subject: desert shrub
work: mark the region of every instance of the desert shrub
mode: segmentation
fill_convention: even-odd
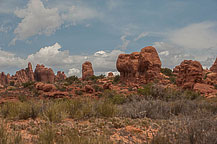
[[[43,118],[50,121],[51,122],[57,122],[57,123],[62,121],[63,119],[67,117],[67,113],[64,108],[65,107],[65,103],[64,102],[54,101],[50,101],[52,102],[48,102],[44,104],[44,108],[43,112],[42,117]]]
[[[41,144],[51,144],[55,143],[56,134],[56,130],[51,126],[53,125],[45,125],[41,130],[39,133],[38,143]]]
[[[204,75],[203,79],[205,80],[207,77],[209,73],[210,75],[210,72],[208,72]]]
[[[2,144],[6,144],[9,138],[9,136],[6,129],[5,128],[5,127],[2,123],[0,126],[0,143]]]
[[[156,84],[149,83],[149,84],[144,85],[143,88],[138,89],[137,93],[141,96],[148,100],[153,100],[153,99],[157,100],[172,101],[178,99],[187,99],[192,100],[201,98],[201,97],[200,93],[189,90],[177,90],[170,88],[165,88]]]
[[[216,138],[217,131],[217,127],[216,120],[215,120],[211,118],[207,118],[203,119],[199,118],[199,119],[185,117],[183,118],[179,118],[169,123],[163,123],[162,122],[161,127],[156,135],[155,135],[153,140],[154,140],[156,136],[158,139],[158,137],[162,138],[163,137],[167,139],[168,143],[181,143],[200,144],[212,144],[217,142],[217,136]],[[175,127],[175,131],[174,129]]]
[[[100,102],[99,100],[96,106],[97,117],[98,116],[107,117],[111,117],[115,116],[118,112],[118,110],[116,106],[117,105],[115,105],[111,102],[107,100],[101,100]]]
[[[27,96],[25,94],[21,94],[18,96],[18,100],[22,102],[28,101],[26,100],[28,99]]]
[[[169,79],[172,84],[176,84],[176,77],[174,76],[170,76]]]
[[[1,115],[5,118],[12,118],[13,119],[18,117],[20,107],[20,103],[18,102],[14,103],[10,102],[7,102],[1,106]]]
[[[109,100],[114,104],[121,104],[125,103],[126,99],[124,95],[119,94],[115,91],[111,90],[107,90],[103,92],[105,93],[101,94],[103,95],[101,96]]]
[[[120,75],[116,75],[114,78],[113,83],[119,83],[120,81]]]
[[[217,89],[217,84],[216,85],[215,83],[214,88]]]
[[[94,90],[97,92],[102,92],[103,90],[103,88],[97,85],[93,85]]]
[[[35,82],[30,81],[22,84],[24,88],[28,88],[32,89],[34,85]]]
[[[80,83],[80,81],[78,77],[76,76],[71,76],[67,78],[66,78],[65,82],[66,81],[65,85],[70,85],[74,83]]]
[[[75,94],[79,95],[83,95],[83,92],[80,90],[75,90]]]
[[[15,82],[14,81],[10,81],[10,86],[14,86],[15,84]]]
[[[20,134],[21,133],[14,133],[14,132],[12,133],[7,131],[6,127],[3,123],[4,122],[0,122],[3,124],[0,125],[0,144],[13,144],[11,143],[18,144],[22,144],[22,138]]]
[[[163,73],[165,75],[171,77],[169,76],[173,76],[173,73],[171,69],[167,68],[161,68],[161,73]]]
[[[40,110],[40,106],[36,103],[25,102],[21,103],[22,102],[17,102],[11,103],[13,102],[8,102],[4,104],[3,104],[1,108],[1,114],[4,118],[15,119],[26,119],[30,118],[35,119],[37,117],[38,117]]]

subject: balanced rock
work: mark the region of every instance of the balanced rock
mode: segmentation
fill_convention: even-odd
[[[39,63],[36,67],[34,74],[34,77],[36,81],[48,83],[54,83],[55,79],[55,75],[52,69],[51,68],[47,68],[43,65],[39,65]]]
[[[91,62],[87,61],[86,62],[82,64],[82,79],[84,80],[94,75],[94,73]]]
[[[202,82],[203,74],[203,69],[201,64],[199,63],[201,62],[189,60],[185,60],[180,64],[181,65],[176,68],[178,68],[178,72],[176,82],[177,85],[182,87],[186,89],[193,89],[193,88],[195,84],[196,83],[200,83]]]
[[[217,73],[217,57],[214,63],[210,69],[210,71]]]

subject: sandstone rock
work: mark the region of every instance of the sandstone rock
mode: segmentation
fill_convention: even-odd
[[[41,82],[50,83],[54,83],[55,77],[55,75],[52,69],[51,68],[47,68],[43,65],[39,65],[39,63],[36,67],[34,74],[35,80]]]
[[[157,52],[155,48],[150,46],[148,47],[146,47],[142,49],[139,57],[139,70],[140,76],[141,78],[145,78],[147,81],[151,81],[159,77],[160,72],[161,68],[161,62]]]
[[[108,82],[104,84],[103,87],[104,90],[109,89],[109,90],[112,89],[112,84]]]
[[[64,72],[58,71],[56,77],[55,76],[55,81],[59,81],[67,79],[66,78],[66,76]]]
[[[84,80],[94,75],[94,73],[91,62],[87,61],[86,62],[82,64],[82,79]]]
[[[36,83],[35,84],[35,88],[38,90],[40,90],[44,92],[52,92],[57,90],[56,86],[52,84],[47,84],[40,82]]]
[[[69,95],[68,94],[67,92],[55,91],[53,92],[47,92],[43,93],[44,98],[45,97],[54,98],[64,98]]]
[[[28,68],[24,69],[20,69],[22,70],[16,72],[16,73],[14,77],[16,78],[12,78],[16,81],[18,82],[15,82],[21,84],[24,83],[31,81],[34,81],[34,73],[33,72],[31,63],[28,63]]]
[[[211,85],[205,84],[197,83],[195,84],[193,89],[196,91],[200,92],[201,94],[206,96],[207,97],[215,97],[217,93],[217,90]]]
[[[214,63],[210,69],[210,71],[217,73],[217,57]]]
[[[138,82],[138,81],[146,83],[147,82],[149,82],[159,78],[160,77],[161,63],[160,59],[156,50],[154,47],[149,46],[142,49],[140,53],[138,52],[134,52],[130,54],[120,54],[117,60],[116,65],[117,69],[120,73],[120,77],[121,81],[130,82]]]
[[[193,89],[195,83],[200,83],[202,82],[203,74],[203,69],[201,64],[197,61],[187,60],[185,60],[180,64],[177,76],[176,83],[177,85],[183,87],[185,89]]]
[[[109,72],[108,75],[109,78],[114,77],[114,74],[111,72]]]
[[[204,82],[210,85],[217,85],[217,73],[211,72],[212,73],[207,73],[206,78],[204,81],[206,81]]]
[[[85,92],[88,93],[93,93],[94,91],[94,89],[89,85],[85,85]]]
[[[9,74],[7,75],[6,76],[4,72],[3,72],[1,73],[0,74],[0,84],[4,85],[8,85],[10,82],[10,75]]]

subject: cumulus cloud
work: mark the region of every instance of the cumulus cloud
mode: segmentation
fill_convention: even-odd
[[[210,48],[217,47],[217,22],[201,22],[203,23],[198,23],[192,24],[180,29],[178,29],[170,33],[168,37],[169,41],[174,44],[181,47],[193,49],[205,49]]]
[[[16,9],[14,13],[18,18],[22,19],[21,21],[15,29],[14,31],[15,37],[10,43],[10,45],[14,45],[17,40],[25,40],[29,38],[30,37],[37,35],[44,35],[48,36],[52,34],[64,24],[66,26],[64,27],[71,26],[71,24],[75,25],[85,20],[96,18],[101,16],[101,14],[95,10],[81,5],[71,5],[64,7],[60,7],[56,6],[56,8],[51,8],[45,7],[42,1],[40,0],[30,0],[27,5],[26,8],[22,9]]]
[[[15,54],[8,52],[4,51],[0,49],[0,68],[3,69],[10,67],[14,67],[19,68],[23,66],[24,66],[25,60],[21,58],[16,56]]]
[[[76,76],[80,75],[80,70],[76,68],[71,68],[73,69],[69,69],[68,74],[68,76],[71,76],[76,75]]]
[[[93,54],[87,55],[70,55],[68,50],[61,51],[61,46],[58,42],[53,45],[42,48],[37,52],[28,56],[27,57],[26,59],[18,57],[14,54],[0,50],[0,69],[6,67],[13,67],[22,68],[26,67],[27,63],[30,62],[35,66],[37,65],[35,64],[44,64],[44,65],[52,68],[57,70],[61,70],[65,71],[69,75],[74,75],[81,76],[81,67],[82,63],[88,60],[88,61],[92,62],[94,70],[96,74],[104,74],[105,72],[112,71],[116,71],[116,61],[119,54],[123,53],[125,53],[119,50],[114,50],[110,52],[100,51],[97,52]]]
[[[62,23],[61,18],[58,12],[58,9],[56,8],[45,8],[43,4],[40,0],[30,0],[28,3],[26,8],[24,9],[18,9],[15,11],[15,15],[19,18],[23,19],[22,20],[18,25],[14,31],[15,37],[12,41],[11,44],[15,44],[16,40],[24,40],[32,36],[37,35],[50,35],[56,31],[61,25]]]

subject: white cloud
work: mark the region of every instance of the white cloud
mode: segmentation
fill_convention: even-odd
[[[15,11],[15,15],[23,20],[18,24],[18,25],[14,31],[15,37],[12,41],[11,44],[15,44],[16,40],[24,40],[32,36],[37,35],[50,35],[56,31],[61,25],[62,23],[61,18],[58,12],[58,9],[56,8],[45,8],[43,4],[40,0],[30,0],[27,5],[27,8],[23,9],[19,9]]]
[[[106,57],[107,55],[105,51],[99,51],[95,53],[94,56],[99,56]]]
[[[68,9],[66,13],[62,14],[63,21],[64,20],[70,22],[74,25],[76,25],[76,24],[85,20],[92,19],[98,17],[102,16],[101,15],[100,13],[93,9],[83,6],[76,6],[74,5],[72,6]]]
[[[210,48],[217,47],[217,22],[201,22],[203,23],[198,23],[189,25],[185,27],[174,31],[169,34],[168,38],[171,43],[184,48],[197,49],[205,49]]]
[[[73,69],[69,69],[68,76],[74,76],[72,75],[80,76],[80,70],[75,68],[71,68]]]
[[[139,33],[138,37],[135,38],[134,41],[137,41],[144,37],[145,37],[150,33],[146,32],[144,32],[140,34]]]
[[[30,37],[37,35],[44,35],[48,36],[52,34],[64,24],[64,27],[66,27],[80,23],[85,20],[91,19],[102,16],[102,14],[101,14],[95,10],[81,5],[74,5],[58,6],[58,4],[55,8],[51,8],[45,7],[41,0],[30,0],[27,5],[25,9],[19,9],[15,10],[14,14],[19,18],[23,20],[18,24],[18,25],[14,31],[15,37],[11,42],[10,45],[14,45],[15,44],[17,40],[25,40],[29,38]],[[90,26],[90,24],[85,24],[86,26]]]
[[[123,50],[126,50],[128,45],[129,45],[130,42],[131,41],[125,38],[129,35],[127,34],[124,35],[120,37],[122,38],[120,38],[122,41],[122,45],[119,47]]]
[[[15,54],[1,50],[0,51],[0,68],[3,69],[10,67],[15,67],[19,68],[23,66],[24,66],[25,60],[24,60],[21,58],[16,56]]]
[[[88,61],[92,62],[93,67],[96,74],[104,74],[105,72],[112,71],[116,71],[116,61],[119,54],[123,53],[125,53],[119,50],[114,50],[110,52],[99,51],[93,54],[89,55],[70,55],[68,50],[61,51],[61,45],[57,43],[56,44],[42,48],[37,52],[33,54],[30,55],[25,59],[18,57],[14,54],[0,50],[0,69],[6,67],[11,67],[22,68],[26,67],[27,63],[30,62],[32,63],[34,67],[38,64],[43,64],[56,70],[62,70],[69,73],[67,74],[70,75],[75,75],[80,76],[81,69],[82,63],[88,60]]]
[[[161,55],[168,56],[169,55],[169,51],[163,51],[158,54]]]

